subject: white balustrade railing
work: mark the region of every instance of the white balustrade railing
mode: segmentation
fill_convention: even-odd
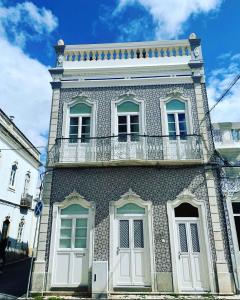
[[[80,138],[76,139],[57,139],[55,144],[49,154],[49,164],[55,163],[92,162],[99,162],[127,160],[199,160],[202,158],[201,141],[200,136],[196,135],[178,136],[171,137],[165,136],[127,135],[129,136],[118,136],[91,138],[90,137],[87,143],[85,137],[84,143]]]
[[[64,51],[63,60],[66,61],[77,61],[81,62],[88,61],[120,60],[135,59],[160,58],[168,57],[185,56],[191,56],[191,50],[190,45],[188,41],[182,40],[184,41],[176,41],[165,43],[158,42],[160,43],[151,42],[147,43],[143,46],[139,45],[136,43],[123,44],[122,46],[118,44],[107,44],[101,47],[101,45],[89,45],[89,47],[83,45],[75,46],[66,46]]]

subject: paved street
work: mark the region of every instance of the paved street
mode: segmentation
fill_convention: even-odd
[[[0,274],[0,294],[0,299],[9,299],[5,296],[1,294],[3,294],[15,296],[19,297],[26,293],[28,280],[29,273],[31,260],[30,259],[26,259],[26,260],[8,265],[5,266],[3,274]]]

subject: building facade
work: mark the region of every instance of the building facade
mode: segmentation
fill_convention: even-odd
[[[56,47],[57,63],[51,70],[53,95],[48,150],[48,171],[45,181],[43,197],[45,205],[41,221],[37,255],[32,282],[32,291],[59,289],[66,290],[87,289],[94,294],[101,293],[110,294],[117,291],[142,290],[157,292],[193,293],[216,292],[228,294],[234,292],[234,281],[220,188],[220,183],[218,179],[210,121],[206,115],[208,108],[200,40],[192,33],[187,40],[136,43],[89,45],[65,45],[61,39]]]
[[[240,122],[224,122],[222,123],[213,123],[213,133],[215,146],[222,158],[223,165],[222,170],[221,183],[224,194],[224,206],[230,245],[230,251],[232,259],[233,271],[238,292],[240,291]]]
[[[8,252],[12,252],[16,254],[27,253],[32,251],[35,226],[35,218],[33,212],[34,198],[36,198],[38,179],[38,170],[40,165],[39,156],[40,158],[40,153],[16,126],[12,120],[0,109],[0,223],[0,241],[7,240],[7,246]]]

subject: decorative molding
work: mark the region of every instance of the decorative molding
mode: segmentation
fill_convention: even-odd
[[[137,194],[130,188],[129,188],[128,192],[124,193],[120,198],[120,199],[116,201],[112,201],[110,202],[110,206],[120,207],[128,203],[134,203],[140,206],[146,207],[151,205],[151,202],[149,201],[145,201]]]
[[[56,202],[55,201],[54,206],[57,206],[62,209],[72,204],[78,204],[86,208],[93,208],[93,203],[88,201],[82,196],[77,192],[74,189],[73,192],[66,196],[62,202]]]

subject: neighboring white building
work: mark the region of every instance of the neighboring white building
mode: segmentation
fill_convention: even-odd
[[[213,123],[213,132],[215,147],[224,160],[224,164],[223,171],[221,175],[222,179],[221,180],[222,189],[225,197],[224,206],[225,204],[225,212],[227,223],[230,243],[229,244],[232,258],[233,270],[237,289],[240,290],[240,122],[222,122],[222,123]]]
[[[36,224],[35,216],[33,212],[34,202],[38,180],[38,169],[41,163],[39,159],[40,153],[16,126],[10,118],[0,109],[0,240],[8,236],[8,250],[15,252],[21,252],[22,249],[27,249],[31,250],[33,244],[34,232]]]

